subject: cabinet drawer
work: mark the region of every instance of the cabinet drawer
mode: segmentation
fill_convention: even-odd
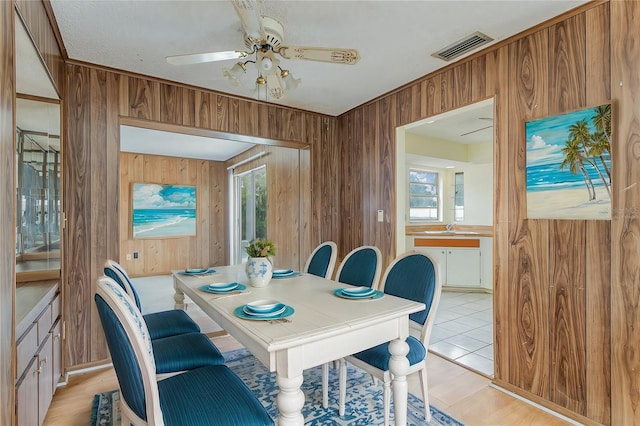
[[[38,345],[40,345],[45,339],[47,337],[53,323],[52,318],[52,308],[49,304],[45,309],[40,317],[36,321],[37,325]]]
[[[21,377],[26,368],[32,360],[38,348],[38,338],[37,325],[34,325],[26,332],[18,343],[16,348],[17,354],[17,378]]]

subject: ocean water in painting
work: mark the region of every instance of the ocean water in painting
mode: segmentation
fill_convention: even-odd
[[[145,237],[175,236],[188,235],[195,235],[195,225],[196,209],[135,209],[133,213],[133,221],[134,237],[140,238]]]
[[[149,184],[134,184],[133,191],[133,210],[132,221],[134,238],[151,238],[185,236],[191,236],[196,234],[196,195],[194,186]]]
[[[577,188],[586,186],[583,175],[579,173],[575,174],[571,173],[568,166],[561,170],[560,166],[564,159],[563,149],[566,145],[571,125],[586,118],[589,132],[594,132],[595,128],[592,121],[594,114],[594,109],[590,108],[570,113],[528,122],[526,124],[527,162],[527,191],[552,191],[564,188]],[[604,185],[596,169],[588,166],[584,168],[596,187]],[[611,167],[610,155],[606,152],[603,157],[609,168]]]

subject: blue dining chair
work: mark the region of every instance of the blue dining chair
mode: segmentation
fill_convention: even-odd
[[[180,309],[163,311],[147,314],[143,316],[150,333],[152,340],[187,333],[200,332],[200,327],[191,318],[187,313]],[[117,282],[135,302],[138,309],[142,311],[140,300],[138,295],[128,275],[122,266],[110,259],[105,262],[104,270],[104,274]]]
[[[152,345],[155,356],[156,373],[164,377],[188,370],[209,365],[218,365],[225,363],[224,357],[218,349],[207,336],[199,332],[190,332],[151,340]],[[120,285],[109,277],[103,276],[101,279],[111,284],[105,288],[107,290]],[[130,296],[120,287],[120,289],[125,296],[130,299],[132,305],[135,305]],[[135,312],[140,312],[136,305]],[[140,315],[144,322],[144,316]]]
[[[362,246],[354,249],[348,253],[340,264],[336,274],[336,280],[339,282],[352,285],[377,288],[381,272],[381,252],[376,246]]]
[[[410,321],[420,326],[420,338],[409,336],[405,341],[410,346],[407,356],[410,365],[407,375],[419,373],[425,410],[425,418],[428,423],[431,419],[428,396],[426,357],[430,337],[439,303],[442,287],[435,262],[428,255],[411,251],[397,257],[387,269],[383,278],[380,290],[387,294],[423,303],[427,306],[425,310],[414,313],[409,316]],[[389,361],[391,356],[388,349],[389,343],[385,343],[352,355],[346,358],[347,361],[369,373],[373,376],[383,381],[384,411],[384,424],[389,425],[390,402],[392,377],[389,371]],[[339,376],[340,394],[339,410],[341,417],[344,412],[346,394],[346,363],[344,358],[340,363],[340,372]]]
[[[335,242],[331,241],[327,241],[322,243],[315,248],[307,260],[305,265],[303,271],[323,278],[331,279],[333,274],[337,257],[337,246]]]
[[[94,299],[104,331],[121,392],[121,424],[160,426],[167,425],[193,426],[210,425],[274,425],[273,421],[259,401],[240,379],[226,365],[215,365],[198,368],[160,380],[156,376],[155,355],[149,333],[141,314],[131,299],[118,284],[106,277],[98,279]]]
[[[373,288],[377,288],[379,279],[381,272],[381,252],[376,246],[362,246],[354,249],[347,254],[339,266],[336,276],[336,280],[342,283]],[[329,362],[322,365],[322,381],[323,403],[324,408],[328,408],[328,388]]]

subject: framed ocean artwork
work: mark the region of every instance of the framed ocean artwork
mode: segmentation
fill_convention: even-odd
[[[132,228],[133,238],[166,238],[196,235],[196,187],[184,185],[171,185],[147,183],[132,183]]]
[[[611,104],[605,104],[594,107],[531,121],[525,123],[526,146],[527,218],[566,219],[611,219]]]

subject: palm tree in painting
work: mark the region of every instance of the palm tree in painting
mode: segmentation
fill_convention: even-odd
[[[595,189],[593,183],[584,166],[584,157],[581,139],[574,137],[570,137],[566,142],[565,147],[561,150],[564,154],[564,160],[560,165],[560,169],[563,169],[568,166],[571,173],[576,174],[580,172],[583,176],[589,196],[589,201],[594,200],[596,197]]]
[[[587,164],[596,170],[610,198],[609,183],[596,163],[595,157],[592,159],[591,149],[593,145],[594,138],[590,131],[588,121],[584,119],[577,122],[569,127],[569,140],[577,143],[581,153],[581,161],[583,164]],[[594,200],[595,198],[595,189],[594,191]]]
[[[611,143],[611,104],[594,107],[594,116],[592,116],[592,121],[596,130],[592,135],[592,143],[587,154],[594,157],[598,157],[607,175],[609,182],[611,181],[611,175],[610,170],[604,158],[605,155],[610,155]]]

